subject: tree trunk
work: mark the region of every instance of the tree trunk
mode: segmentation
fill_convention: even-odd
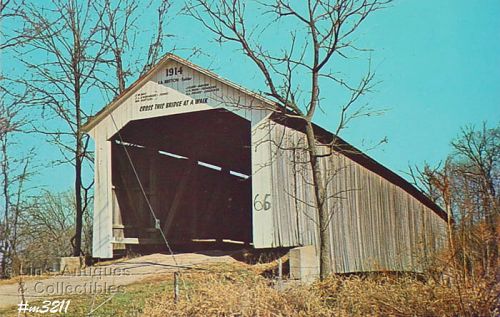
[[[82,185],[81,176],[81,158],[77,155],[75,165],[75,196],[76,208],[75,231],[75,236],[74,243],[73,256],[81,256],[82,238],[83,216],[82,200],[81,189]],[[81,138],[77,137],[77,142],[79,142]],[[76,152],[79,153],[79,151]]]
[[[325,204],[326,200],[326,190],[325,179],[322,171],[320,165],[318,149],[312,123],[309,120],[306,125],[306,134],[308,142],[311,169],[313,178],[313,184],[318,216],[319,246],[320,274],[320,279],[323,280],[332,272],[331,263],[330,233],[329,228],[329,210]]]
[[[81,256],[82,238],[83,218],[82,187],[82,171],[83,149],[82,139],[81,132],[81,117],[80,100],[79,81],[77,77],[76,83],[76,87],[79,89],[75,89],[76,126],[77,130],[76,136],[75,167],[75,204],[76,208],[75,231],[74,247],[73,252],[73,256]]]
[[[10,228],[9,219],[10,204],[9,185],[8,163],[7,142],[7,133],[5,133],[3,137],[2,144],[2,152],[3,158],[2,162],[3,186],[2,191],[5,199],[4,204],[4,225],[3,236],[2,257],[1,266],[2,274],[5,278],[8,275],[6,274],[7,268],[7,261],[10,252],[9,237]]]
[[[74,44],[74,48],[72,64],[74,80],[74,92],[76,124],[76,133],[75,137],[76,141],[75,148],[75,203],[76,207],[75,234],[73,256],[80,256],[82,248],[83,209],[82,196],[82,162],[84,157],[81,130],[82,123],[81,100],[81,89],[80,80],[81,72],[80,67],[81,54],[79,29],[75,20],[73,26]]]
[[[122,93],[125,89],[125,75],[123,69],[123,65],[122,61],[121,54],[117,49],[114,54],[115,54],[116,68],[116,73],[118,84],[119,93],[118,94]]]

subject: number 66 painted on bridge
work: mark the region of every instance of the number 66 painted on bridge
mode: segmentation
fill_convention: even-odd
[[[255,211],[266,211],[270,209],[271,208],[271,204],[270,200],[271,194],[265,194],[265,195],[263,200],[259,200],[259,198],[260,194],[256,194],[254,198],[253,205]]]

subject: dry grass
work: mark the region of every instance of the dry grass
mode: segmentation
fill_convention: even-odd
[[[273,264],[257,265],[252,266],[240,263],[228,264],[222,263],[199,267],[198,270],[184,271],[182,275],[180,300],[175,304],[173,300],[173,273],[151,276],[136,284],[127,286],[124,292],[118,294],[96,312],[93,316],[218,316],[290,316],[294,317],[307,316],[476,316],[499,316],[500,310],[499,302],[500,284],[493,279],[477,280],[473,283],[450,286],[429,280],[425,281],[409,276],[399,276],[375,274],[371,276],[334,276],[323,282],[318,282],[309,286],[287,282],[285,290],[278,290],[272,281],[261,276],[274,269]],[[91,307],[92,295],[70,297],[72,301],[67,316],[85,316]],[[1,316],[16,316],[15,307],[1,312]],[[102,303],[108,296],[97,296],[95,303]]]
[[[323,282],[319,282],[310,286],[290,285],[283,291],[276,290],[270,281],[257,274],[256,270],[240,265],[239,266],[211,268],[209,272],[203,271],[183,275],[184,283],[181,287],[181,297],[178,303],[174,303],[171,294],[157,294],[147,301],[144,316],[299,316],[496,316],[500,313],[499,300],[500,289],[499,284],[493,281],[484,281],[459,290],[454,286],[421,281],[411,277],[376,276],[370,277],[351,276],[347,277],[333,277]]]
[[[282,293],[272,288],[265,279],[257,275],[249,274],[239,276],[235,274],[206,274],[201,273],[184,276],[185,280],[190,281],[188,291],[182,290],[180,301],[176,305],[170,295],[160,294],[151,299],[146,305],[145,316],[279,316],[330,316],[326,310],[322,313],[323,308],[320,300],[311,293],[303,293],[292,290]]]
[[[346,278],[334,277],[324,282],[318,283],[312,287],[319,296],[324,299],[329,307],[336,307],[339,315],[350,315],[361,316],[365,315],[382,316],[496,316],[500,313],[498,297],[500,290],[499,284],[483,283],[472,287],[457,289],[457,287],[429,282],[419,281],[412,277],[400,277],[382,276],[361,278],[358,275]]]

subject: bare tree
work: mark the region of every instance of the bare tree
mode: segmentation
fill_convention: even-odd
[[[307,148],[317,211],[319,221],[320,275],[322,279],[331,273],[330,238],[328,228],[332,213],[326,208],[327,192],[326,187],[327,179],[320,167],[321,158],[331,155],[334,150],[339,148],[336,139],[327,144],[320,143],[315,132],[313,121],[318,110],[322,110],[322,87],[330,80],[347,91],[346,102],[339,101],[330,107],[339,113],[339,123],[335,134],[339,134],[355,118],[372,114],[366,106],[357,106],[362,96],[371,91],[374,85],[374,74],[370,67],[358,83],[352,84],[338,73],[333,72],[330,65],[335,58],[349,58],[350,54],[361,51],[354,45],[353,36],[362,23],[374,12],[387,6],[392,0],[313,0],[297,3],[284,0],[252,3],[254,11],[260,9],[259,21],[252,21],[246,13],[247,1],[229,0],[210,1],[206,0],[191,0],[186,7],[186,12],[200,22],[203,26],[214,34],[216,40],[222,43],[232,43],[237,45],[259,70],[268,89],[263,93],[277,102],[277,110],[285,116],[302,120],[306,134]],[[261,40],[262,34],[269,30],[274,30],[287,28],[287,48],[281,46],[277,53]],[[262,21],[263,16],[269,18],[267,22]]]
[[[25,190],[25,183],[31,174],[30,165],[33,156],[32,152],[27,154],[20,158],[15,158],[12,154],[12,149],[18,145],[16,138],[22,131],[23,127],[27,124],[28,120],[22,112],[22,107],[29,95],[29,91],[25,90],[20,94],[11,92],[11,88],[4,78],[0,78],[0,121],[0,173],[2,189],[0,195],[3,199],[3,216],[0,222],[0,238],[1,272],[2,276],[8,276],[8,269],[12,263],[13,259],[16,255],[16,246],[18,239],[17,231],[18,227],[18,220],[21,213],[21,205],[23,201]]]
[[[101,43],[107,53],[102,56],[100,62],[115,70],[115,75],[112,79],[104,75],[99,78],[100,85],[106,90],[113,92],[113,97],[124,91],[127,85],[127,79],[135,73],[143,74],[153,65],[156,63],[161,56],[166,38],[171,35],[166,34],[165,28],[167,21],[167,14],[171,5],[169,0],[161,0],[157,3],[153,1],[147,5],[145,9],[155,8],[157,15],[157,19],[156,28],[148,30],[148,35],[151,39],[146,53],[139,45],[137,39],[143,37],[142,32],[145,32],[139,27],[142,17],[140,10],[140,1],[134,0],[127,0],[111,1],[107,0],[102,2],[98,2],[94,4],[96,11],[103,13],[102,23],[106,34]]]
[[[9,22],[13,22],[11,23],[14,24],[19,21],[23,13],[23,9],[24,1],[6,0],[0,0],[0,52],[5,49],[12,48],[22,43],[26,40],[20,33],[15,34],[6,32],[7,27],[4,26]],[[9,26],[8,29],[12,29]]]
[[[494,277],[498,272],[498,236],[499,220],[500,152],[500,127],[489,128],[484,124],[479,130],[472,127],[463,128],[458,138],[452,142],[453,152],[444,163],[432,168],[427,165],[422,169],[412,169],[411,174],[416,182],[434,201],[443,206],[448,215],[448,234],[450,257],[450,262],[461,275],[455,277],[465,283],[474,283],[478,277]]]
[[[461,217],[470,216],[469,223],[479,225],[484,228],[483,239],[485,243],[483,258],[483,267],[486,274],[496,274],[498,269],[499,250],[498,229],[500,222],[500,135],[500,127],[488,129],[485,122],[481,128],[467,127],[462,130],[461,135],[452,144],[455,152],[453,156],[455,177],[456,189],[455,195],[458,208],[461,212]]]
[[[32,3],[26,4],[23,15],[25,24],[24,37],[29,40],[23,50],[19,50],[20,60],[30,70],[31,78],[22,81],[37,94],[32,103],[40,107],[43,120],[51,123],[53,127],[34,127],[34,131],[45,134],[50,141],[59,147],[63,158],[59,163],[71,163],[74,168],[75,220],[75,234],[72,240],[74,256],[82,254],[82,241],[81,237],[84,214],[89,204],[89,193],[92,183],[84,185],[82,174],[85,159],[93,159],[88,149],[89,137],[81,132],[81,127],[89,117],[90,106],[83,103],[83,97],[91,91],[96,82],[95,73],[105,49],[99,44],[105,34],[102,25],[103,12],[96,12],[90,2],[71,0],[52,0],[43,5]],[[47,57],[42,61],[38,58],[29,58],[35,55]]]
[[[18,222],[21,210],[20,205],[23,198],[25,183],[30,174],[28,169],[33,155],[29,154],[20,159],[16,159],[11,153],[13,147],[17,145],[15,141],[17,135],[28,121],[22,110],[23,106],[30,94],[29,90],[24,86],[12,87],[13,82],[5,77],[4,71],[0,68],[0,170],[2,191],[0,195],[3,199],[3,214],[0,223],[0,236],[1,276],[6,277],[10,275],[9,270],[16,255],[16,250]],[[20,22],[23,12],[24,1],[0,0],[0,55],[26,42],[26,40],[13,25]],[[6,27],[6,21],[11,24]]]
[[[22,30],[17,30],[16,36],[20,38],[23,45],[16,49],[20,61],[29,71],[29,77],[17,80],[36,93],[30,103],[39,109],[44,125],[33,125],[33,131],[44,135],[60,149],[62,159],[57,162],[62,164],[71,163],[74,168],[75,217],[75,234],[72,240],[74,256],[82,254],[82,234],[83,218],[89,208],[92,180],[85,184],[82,176],[86,162],[92,161],[92,153],[88,148],[90,137],[81,131],[81,127],[90,117],[93,105],[89,104],[87,97],[99,92],[110,92],[114,97],[125,89],[127,79],[136,69],[132,67],[138,64],[128,53],[135,47],[135,39],[140,32],[137,24],[139,1],[127,0],[96,2],[72,0],[53,0],[43,3],[26,1],[22,11],[23,25]],[[162,49],[165,36],[165,15],[170,5],[168,1],[161,0],[158,6],[158,27],[152,39],[147,58],[141,57],[147,65],[156,61]],[[112,67],[116,73],[115,79],[107,73],[107,67]],[[153,0],[148,5],[153,6]]]
[[[110,1],[105,1],[101,3],[96,3],[95,6],[99,6],[97,10],[104,12],[103,19],[104,24],[107,31],[108,35],[102,43],[110,53],[111,57],[106,60],[104,56],[102,62],[106,63],[115,68],[117,85],[106,85],[117,95],[126,88],[126,79],[132,74],[129,68],[124,65],[124,56],[127,50],[134,44],[134,40],[137,34],[136,22],[138,17],[136,13],[138,6],[138,1],[132,0],[125,0],[123,1],[118,1],[114,4]]]
[[[141,71],[141,75],[148,71],[150,68],[156,64],[162,55],[162,53],[164,46],[164,42],[166,38],[172,36],[165,33],[166,15],[171,5],[170,0],[161,0],[161,2],[157,9],[157,23],[156,32],[152,35],[149,46],[147,57],[144,62],[144,65]]]
[[[75,223],[73,215],[75,206],[74,195],[71,191],[56,193],[46,191],[34,197],[23,204],[24,211],[19,220],[19,237],[18,254],[20,261],[31,266],[44,269],[51,269],[53,264],[57,261],[59,257],[66,256],[71,249],[70,238],[74,235]]]

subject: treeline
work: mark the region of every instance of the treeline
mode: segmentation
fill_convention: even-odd
[[[485,122],[481,127],[468,126],[462,129],[460,135],[451,143],[453,151],[442,163],[434,167],[427,164],[420,168],[411,169],[410,173],[415,181],[429,197],[442,206],[449,216],[448,221],[448,249],[438,260],[438,265],[432,267],[435,274],[449,276],[451,280],[465,288],[473,288],[479,285],[489,288],[498,285],[499,269],[500,203],[500,126],[489,127]]]
[[[95,111],[118,95],[133,78],[145,72],[162,56],[166,42],[166,16],[171,4],[166,0],[155,0],[144,3],[138,0],[100,1],[56,0],[43,1],[17,0],[1,0],[0,5],[0,53],[2,57],[0,75],[0,179],[1,184],[0,231],[0,277],[6,277],[20,268],[21,264],[45,267],[56,257],[73,255],[77,256],[90,254],[90,234],[92,190],[93,184],[92,176],[93,154],[89,147],[90,137],[81,132],[81,128]],[[69,191],[61,193],[47,192],[35,187],[30,180],[39,170],[59,164],[70,165],[73,172],[66,176],[74,183]],[[48,162],[40,161],[40,151],[50,149],[48,142],[52,145],[57,158]],[[155,21],[146,25],[140,21],[145,18]]]

